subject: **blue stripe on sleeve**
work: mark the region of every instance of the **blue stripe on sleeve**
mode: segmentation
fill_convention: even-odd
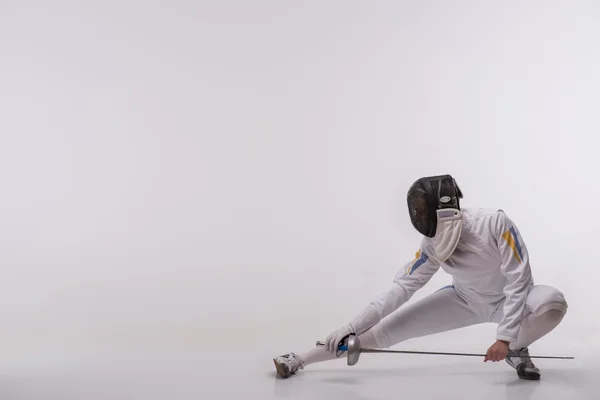
[[[521,260],[524,260],[522,252],[522,249],[516,232],[513,226],[512,228],[511,226],[510,231],[511,233],[515,242],[515,244]]]
[[[428,256],[424,253],[421,253],[421,257],[414,263],[410,271],[409,275],[411,275],[421,266],[428,260]]]

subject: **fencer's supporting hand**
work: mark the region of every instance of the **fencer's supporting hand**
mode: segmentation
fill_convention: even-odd
[[[352,334],[354,334],[354,331],[350,323],[339,328],[330,334],[326,339],[324,348],[331,353],[336,355],[338,358],[344,352],[337,349],[343,339]]]
[[[489,348],[484,359],[484,363],[488,361],[496,362],[504,360],[507,356],[509,351],[509,346],[508,342],[498,340]]]

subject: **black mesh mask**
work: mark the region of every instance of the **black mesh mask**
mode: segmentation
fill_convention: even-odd
[[[437,228],[437,210],[448,208],[460,210],[460,200],[463,196],[460,189],[451,175],[441,175],[439,176],[423,177],[418,180],[409,188],[407,196],[407,202],[411,221],[416,230],[425,236],[432,238],[435,236]]]

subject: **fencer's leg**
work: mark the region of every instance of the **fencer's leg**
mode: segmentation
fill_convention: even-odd
[[[529,355],[528,346],[545,336],[557,327],[561,322],[566,314],[568,306],[566,301],[562,293],[553,287],[541,285],[536,285],[530,291],[526,303],[526,310],[527,314],[522,321],[517,340],[514,342],[510,343],[510,351],[506,359],[507,363],[516,369],[519,377],[523,379],[536,380],[540,379],[541,374],[539,369],[534,365]]]
[[[467,327],[485,322],[483,318],[476,314],[467,304],[464,300],[460,298],[452,286],[442,289],[412,304],[407,304],[391,314],[371,329],[374,335],[378,348],[387,348],[412,338],[421,337]]]
[[[510,343],[509,350],[506,360],[509,365],[516,369],[518,375],[521,379],[532,380],[539,380],[541,376],[539,368],[535,366],[529,354],[528,346],[541,338],[550,332],[559,325],[565,315],[565,311],[561,309],[551,309],[540,315],[529,314],[522,322],[517,341]]]
[[[474,313],[456,293],[453,287],[446,287],[412,304],[406,304],[385,318],[368,331],[359,336],[362,347],[371,348],[386,348],[411,338],[434,334],[484,322],[478,315]],[[327,361],[345,357],[345,353],[339,357],[327,351],[322,347],[317,347],[297,356],[302,367],[315,363]]]
[[[411,338],[424,336],[461,328],[485,322],[482,318],[470,309],[465,301],[460,298],[452,286],[442,289],[412,304],[406,304],[382,320],[368,331],[359,336],[361,347],[386,348]],[[339,357],[326,351],[324,347],[317,347],[301,354],[289,353],[274,359],[275,365],[280,376],[287,377],[310,364],[337,359],[346,359],[345,352]]]
[[[520,349],[528,346],[545,336],[557,327],[562,321],[567,311],[568,305],[562,293],[553,287],[542,285],[536,285],[530,291],[526,303],[526,308],[529,313],[523,320],[516,342],[511,343],[510,349]]]

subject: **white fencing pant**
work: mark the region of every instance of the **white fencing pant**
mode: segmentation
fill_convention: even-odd
[[[373,334],[379,348],[386,348],[409,339],[448,331],[486,322],[499,323],[502,318],[502,309],[504,300],[494,304],[470,304],[460,297],[452,286],[442,289],[412,304],[406,304],[382,320],[370,330]],[[517,348],[526,347],[548,333],[558,325],[566,313],[567,304],[562,293],[553,287],[541,285],[537,285],[532,287],[527,297],[523,320],[517,341],[511,344],[511,348]]]
[[[359,336],[363,347],[387,348],[409,339],[439,333],[488,322],[499,323],[502,318],[503,300],[494,304],[470,304],[460,297],[451,285],[415,302],[405,304],[382,320],[368,331]],[[527,298],[524,315],[517,341],[509,345],[512,350],[528,346],[550,332],[562,321],[567,309],[567,304],[562,293],[553,287],[540,285],[532,286]],[[298,355],[305,365],[336,359],[335,355],[328,352],[321,346]],[[344,353],[340,358],[346,357]]]

